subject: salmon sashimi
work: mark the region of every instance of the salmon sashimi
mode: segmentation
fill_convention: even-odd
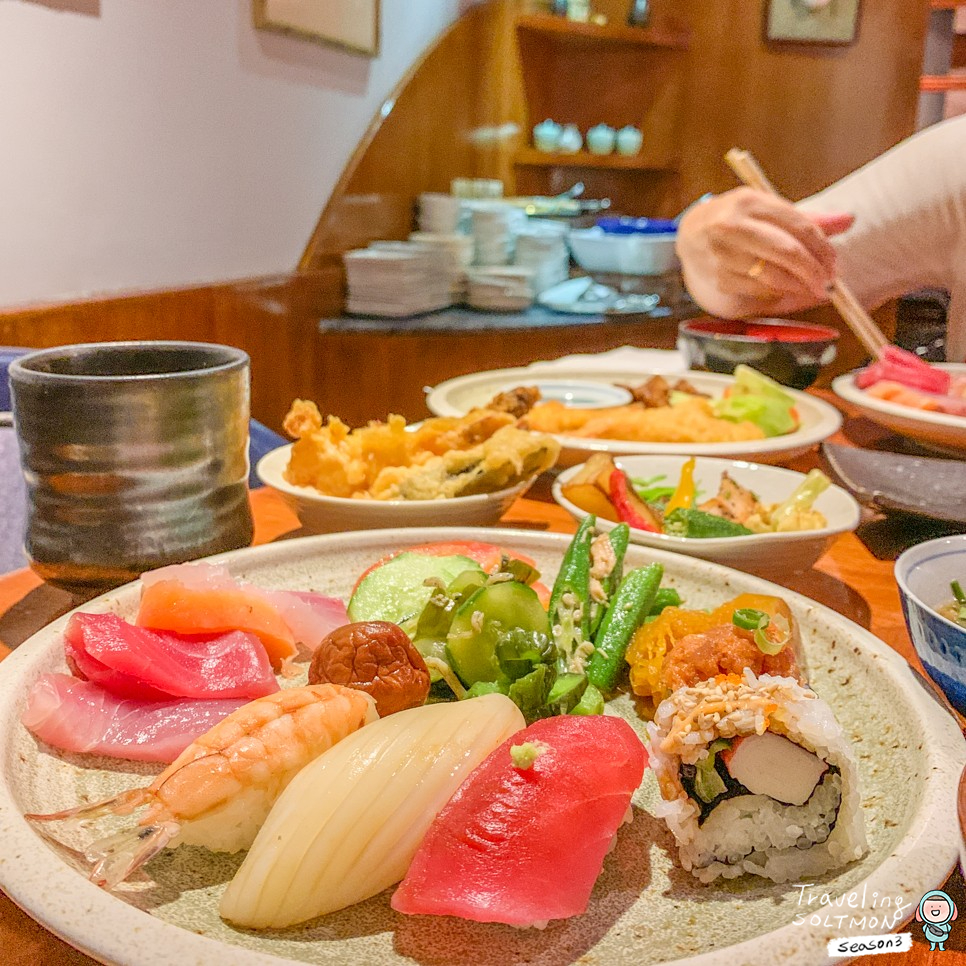
[[[644,745],[627,722],[613,716],[560,716],[540,720],[508,739],[473,771],[433,822],[391,902],[393,909],[408,914],[449,915],[482,922],[498,922],[516,926],[533,926],[583,913],[619,826],[627,817],[632,794],[639,786],[648,762]]]
[[[191,563],[170,566],[142,575],[142,601],[147,594],[150,619],[162,623],[149,624],[139,616],[138,623],[158,629],[175,630],[183,633],[222,632],[226,630],[244,630],[256,634],[266,647],[276,668],[299,647],[304,657],[310,657],[330,632],[348,622],[346,606],[341,599],[312,592],[263,589],[236,579],[226,567],[206,563]],[[176,619],[166,618],[157,611],[175,590],[168,586],[155,599],[155,584],[179,584],[188,599],[179,605],[182,611],[177,627],[169,626]],[[209,613],[206,626],[196,627],[182,626],[196,605],[201,607],[210,592],[217,603],[217,617]],[[207,626],[220,622],[230,626]]]
[[[280,690],[264,647],[254,634],[236,631],[214,636],[188,636],[136,626],[113,614],[91,614],[77,613],[70,618],[65,633],[65,648],[70,666],[88,679],[121,696],[152,699],[178,697],[205,699],[220,698],[257,698]],[[147,687],[147,692],[136,690],[139,683]]]
[[[966,416],[966,399],[949,394],[939,395],[919,391],[891,381],[882,381],[870,386],[866,391],[866,395],[899,405],[930,412],[935,412],[950,415]]]
[[[198,737],[248,702],[242,699],[198,700],[178,700],[147,702],[121,699],[95,684],[62,674],[48,674],[41,677],[30,691],[21,720],[25,727],[41,740],[61,750],[148,762],[172,762]]]
[[[137,622],[139,626],[185,634],[218,634],[239,630],[253,634],[261,641],[275,670],[298,653],[295,636],[274,602],[256,588],[236,582],[224,568],[203,564],[184,564],[165,568],[141,576],[142,590]]]

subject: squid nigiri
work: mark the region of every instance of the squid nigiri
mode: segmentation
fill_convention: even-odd
[[[503,694],[490,694],[453,703],[440,703],[401,711],[384,718],[350,736],[301,771],[278,800],[221,900],[220,913],[225,920],[248,928],[283,928],[345,907],[375,895],[402,878],[427,828],[458,787],[495,747],[526,725],[518,707]]]
[[[135,827],[93,842],[84,852],[92,866],[90,881],[111,889],[165,848],[186,844],[200,845],[215,851],[234,852],[248,847],[280,794],[300,769],[355,731],[377,718],[373,699],[364,692],[327,684],[282,690],[247,703],[196,740],[146,788],[133,789],[108,800],[55,813],[25,815],[31,823],[79,819],[101,813],[128,814],[143,806],[149,806]]]

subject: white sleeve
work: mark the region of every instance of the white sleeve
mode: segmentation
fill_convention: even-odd
[[[948,317],[947,358],[961,361],[966,355],[966,114],[925,129],[822,192],[800,202],[799,206],[808,211],[854,213],[857,221],[849,231],[832,240],[838,252],[838,271],[864,305],[872,308],[919,287],[947,288],[951,296]]]

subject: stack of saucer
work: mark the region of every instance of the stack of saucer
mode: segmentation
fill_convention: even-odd
[[[511,263],[515,233],[526,222],[526,215],[521,209],[509,204],[497,202],[469,202],[474,243],[474,264],[481,266],[500,266]]]
[[[472,263],[474,252],[474,242],[471,236],[454,233],[441,234],[418,231],[410,234],[410,241],[430,252],[439,259],[440,269],[449,279],[451,295],[455,301],[461,301],[465,293],[465,271]]]
[[[475,308],[492,311],[512,312],[524,310],[532,304],[535,296],[533,271],[527,268],[512,266],[471,268],[467,274],[467,303]]]
[[[415,243],[378,243],[373,247],[347,252],[343,257],[346,270],[348,288],[347,311],[354,314],[396,317],[415,315],[436,310],[452,304],[451,283],[438,255]]]
[[[569,275],[570,257],[563,233],[554,230],[527,227],[516,235],[516,243],[514,261],[516,265],[532,269],[534,273],[534,284],[536,295],[565,280]]]
[[[461,204],[460,199],[451,194],[427,192],[419,195],[417,223],[420,232],[436,234],[451,234],[457,231],[460,223],[461,211]]]

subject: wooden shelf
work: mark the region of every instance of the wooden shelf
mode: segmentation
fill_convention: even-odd
[[[966,6],[966,0],[931,0],[930,5],[933,9],[955,9]]]
[[[642,155],[626,156],[617,154],[599,155],[586,151],[571,153],[552,153],[541,151],[535,148],[526,148],[518,152],[514,159],[515,164],[523,166],[540,167],[592,168],[609,170],[648,171],[674,173],[677,169],[672,163],[652,160]]]
[[[541,36],[563,43],[608,43],[657,48],[684,50],[689,46],[689,36],[686,32],[657,28],[645,28],[616,24],[601,25],[570,20],[566,18],[535,14],[519,16],[517,20],[517,32]]]

